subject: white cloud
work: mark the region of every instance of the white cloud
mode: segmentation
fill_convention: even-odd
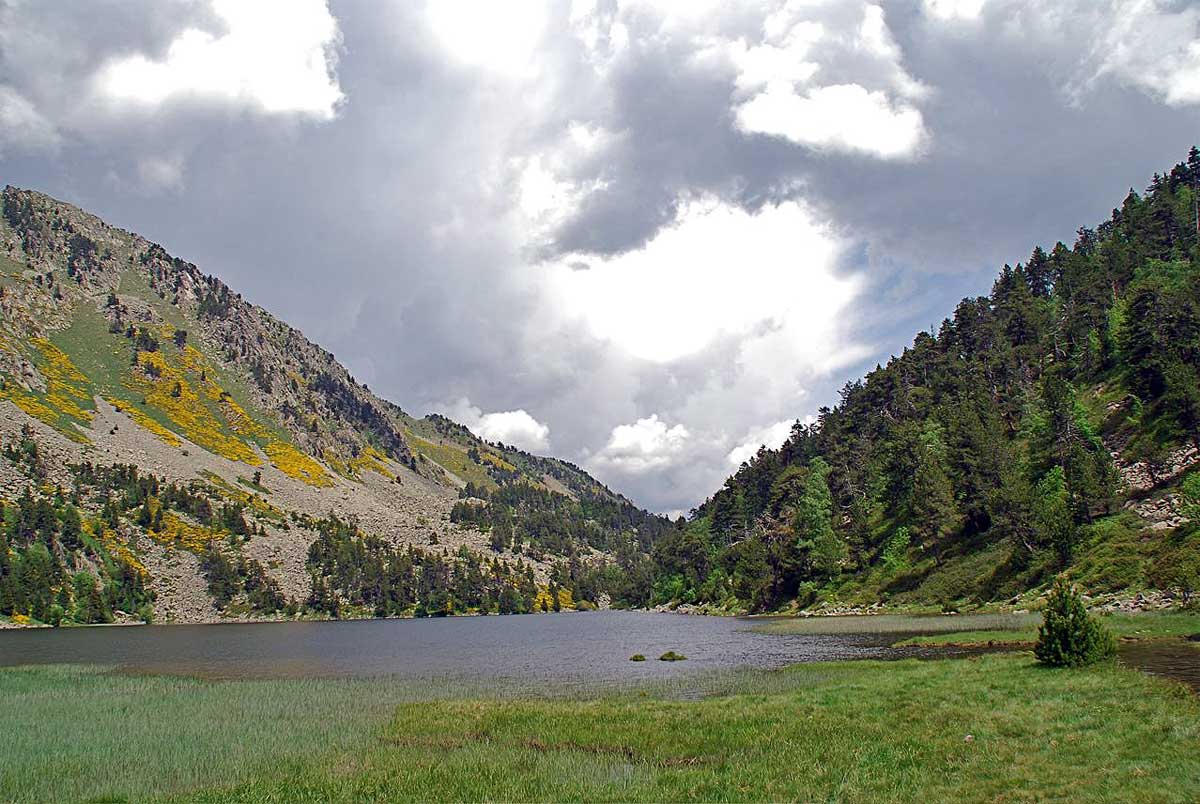
[[[908,158],[918,154],[926,136],[921,113],[908,103],[894,103],[883,91],[869,91],[856,83],[819,87],[799,95],[791,85],[774,82],[761,93],[737,108],[737,123],[743,131],[780,137],[819,150],[837,150],[863,153],[886,159]]]
[[[466,398],[461,398],[444,406],[446,415],[464,425],[473,433],[484,440],[502,443],[536,453],[545,453],[549,448],[550,428],[522,409],[489,413],[484,413]]]
[[[912,103],[929,93],[903,66],[903,55],[888,26],[881,6],[865,2],[856,10],[851,3],[834,8],[841,14],[828,17],[829,9],[819,4],[790,2],[768,16],[762,24],[763,42],[748,49],[740,39],[729,47],[730,57],[737,71],[734,111],[738,128],[747,133],[779,137],[816,150],[853,152],[885,159],[911,158],[919,154],[928,136],[921,112]]]
[[[612,134],[600,128],[575,122],[566,127],[558,141],[529,156],[511,159],[511,164],[516,176],[516,204],[525,217],[522,223],[528,245],[535,248],[550,243],[557,228],[574,214],[588,194],[604,188],[605,182],[601,179],[577,180],[571,175],[576,165],[592,157],[612,141]]]
[[[538,2],[523,2],[505,3],[492,0],[431,0],[426,10],[428,21],[434,33],[445,50],[460,63],[498,73],[518,76],[528,73],[547,21],[547,6]]]
[[[983,11],[987,0],[924,0],[923,7],[926,14],[931,17],[941,20],[963,20],[968,21],[978,19]]]
[[[764,446],[769,449],[778,449],[789,437],[795,420],[785,419],[764,427],[755,428],[748,432],[743,440],[727,454],[726,459],[730,466],[736,468],[756,454],[760,447]]]
[[[998,33],[1010,40],[1014,49],[1044,51],[1048,56],[1034,61],[1077,102],[1084,103],[1086,92],[1106,77],[1136,88],[1172,106],[1200,103],[1200,8],[1194,3],[1174,3],[1167,0],[1057,0],[1051,3],[1034,0],[925,0],[924,11],[928,17],[942,21],[985,21],[993,28],[972,25],[970,30],[991,37]]]
[[[141,53],[110,61],[96,77],[95,88],[101,98],[153,107],[178,98],[197,97],[249,105],[268,113],[301,113],[325,120],[332,119],[343,96],[335,75],[339,28],[323,0],[211,0],[213,9],[227,30],[219,35],[195,28],[187,28],[171,43],[163,60],[151,60]]]
[[[0,85],[0,149],[13,146],[26,150],[52,150],[60,144],[60,138],[54,125],[39,113],[31,102],[11,87]]]
[[[687,428],[680,424],[670,427],[655,414],[632,423],[615,426],[605,447],[591,459],[590,465],[613,469],[630,474],[643,474],[663,468],[671,464],[681,455],[688,443],[690,434]]]
[[[1096,78],[1109,74],[1149,91],[1171,105],[1200,104],[1200,9],[1193,4],[1174,9],[1157,0],[1127,0],[1115,4],[1114,12],[1098,32],[1101,36],[1095,51],[1100,55],[1100,63],[1095,73]]]
[[[757,214],[710,199],[690,202],[681,209],[676,226],[661,230],[645,247],[599,262],[584,255],[567,255],[549,268],[557,290],[555,307],[586,322],[596,336],[612,342],[638,358],[658,362],[670,362],[699,351],[723,334],[733,336],[785,330],[789,358],[801,353],[825,357],[839,312],[857,294],[857,279],[834,274],[834,267],[840,253],[840,241],[814,220],[808,209],[796,201],[764,206]],[[580,272],[573,266],[591,259],[594,269]]]

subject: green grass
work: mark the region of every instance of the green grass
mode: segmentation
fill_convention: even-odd
[[[1180,637],[1200,634],[1200,613],[1172,613],[1115,614],[1099,617],[1101,621],[1119,637],[1127,639],[1142,639]],[[1033,643],[1037,637],[1036,623],[1030,626],[999,629],[986,628],[975,630],[965,630],[914,637],[898,644],[906,645],[978,644],[990,642]]]
[[[0,800],[169,797],[190,801],[461,800],[701,800],[988,801],[996,800],[1195,801],[1200,795],[1200,701],[1182,687],[1113,665],[1075,671],[1046,670],[1022,655],[991,655],[967,660],[809,664],[775,672],[720,673],[696,682],[587,697],[513,697],[497,691],[432,689],[394,680],[217,682],[121,676],[63,667],[0,670],[0,732],[7,736],[0,772]],[[699,689],[706,697],[681,701],[679,693]]]
[[[773,634],[805,634],[810,635],[833,634],[910,634],[918,632],[960,632],[970,630],[989,630],[1012,631],[1034,627],[1041,622],[1040,614],[969,614],[952,616],[898,615],[883,615],[777,618],[765,619],[755,625],[752,630]]]
[[[466,450],[452,445],[429,441],[409,433],[406,440],[414,451],[432,460],[461,479],[489,489],[494,489],[498,486],[484,467],[474,463],[468,456]]]

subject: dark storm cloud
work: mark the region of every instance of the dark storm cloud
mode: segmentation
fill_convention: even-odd
[[[542,71],[532,85],[491,77],[446,55],[414,4],[334,3],[341,34],[336,79],[345,98],[334,120],[274,113],[223,100],[182,98],[138,112],[78,114],[96,70],[115,56],[136,52],[158,58],[185,26],[221,33],[221,19],[197,3],[0,3],[0,81],[54,125],[61,141],[53,149],[0,142],[0,180],[51,192],[147,236],[220,277],[330,349],[375,390],[418,414],[465,398],[485,412],[523,409],[549,427],[552,452],[600,468],[605,480],[655,510],[688,509],[713,491],[730,469],[725,454],[754,429],[814,412],[848,377],[904,346],[916,329],[936,324],[962,295],[987,292],[995,268],[1102,219],[1127,189],[1184,155],[1200,121],[1195,106],[1166,104],[1143,86],[1105,78],[1075,89],[1085,44],[1016,36],[995,16],[959,26],[927,20],[916,3],[888,5],[886,22],[902,54],[898,60],[858,57],[849,45],[812,53],[829,81],[883,86],[900,72],[929,89],[913,101],[929,138],[922,152],[898,161],[808,147],[737,129],[735,71],[720,57],[696,56],[711,44],[694,30],[666,31],[654,10],[599,8],[594,43],[582,46],[564,7],[555,6],[536,55]],[[837,270],[864,277],[865,287],[837,337],[847,348],[866,343],[871,354],[831,373],[799,366],[802,391],[788,398],[747,386],[744,347],[754,333],[719,333],[705,349],[666,364],[632,358],[562,314],[544,288],[549,268],[528,256],[585,263],[588,275],[607,270],[604,258],[644,246],[671,225],[689,198],[712,197],[752,210],[790,198],[802,199],[848,243]],[[601,146],[556,162],[555,176],[588,191],[542,238],[527,238],[516,222],[521,171],[536,154],[556,159],[572,122],[603,132]],[[613,429],[655,415],[662,425],[665,461],[652,472],[631,471],[603,457]],[[724,11],[709,36],[760,42],[764,12],[751,5]],[[863,5],[849,1],[829,12],[828,29],[852,31]],[[615,36],[618,17],[626,28],[624,45]]]

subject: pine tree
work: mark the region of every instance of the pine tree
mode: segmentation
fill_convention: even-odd
[[[1038,660],[1044,664],[1059,667],[1078,667],[1111,658],[1116,652],[1115,640],[1110,632],[1089,615],[1078,592],[1060,576],[1055,582],[1045,608],[1043,624],[1039,627],[1038,636],[1034,651]]]
[[[1070,511],[1069,495],[1066,487],[1064,470],[1059,466],[1054,466],[1037,484],[1033,508],[1034,521],[1039,543],[1050,545],[1055,549],[1061,563],[1066,564],[1070,562],[1076,538],[1076,527]]]
[[[922,439],[917,467],[913,480],[912,505],[914,520],[914,530],[919,538],[935,545],[952,535],[959,526],[960,516],[954,494],[954,489],[947,470],[944,445],[939,427],[931,424],[926,430]]]
[[[815,572],[820,576],[829,577],[836,575],[847,556],[847,545],[834,531],[832,518],[833,504],[828,482],[830,467],[822,458],[815,458],[809,465],[803,493],[798,505],[794,525],[794,529],[799,539],[798,546],[808,550],[810,561]]]

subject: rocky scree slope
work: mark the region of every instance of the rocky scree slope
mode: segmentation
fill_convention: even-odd
[[[571,464],[484,441],[442,416],[414,418],[362,385],[328,352],[198,268],[145,239],[37,192],[6,187],[0,200],[0,499],[5,507],[4,544],[0,544],[0,613],[17,622],[76,616],[93,583],[105,606],[78,616],[120,619],[117,601],[160,619],[190,622],[228,617],[389,614],[560,608],[576,604],[570,574],[604,564],[616,550],[644,554],[667,522],[645,513]],[[504,497],[514,505],[488,500],[498,489],[517,487],[550,496],[556,516],[549,524],[526,490]],[[486,521],[451,514],[466,501],[505,523],[505,539],[498,539]],[[141,584],[142,592],[118,601],[122,589]],[[606,600],[594,583],[584,594]]]

